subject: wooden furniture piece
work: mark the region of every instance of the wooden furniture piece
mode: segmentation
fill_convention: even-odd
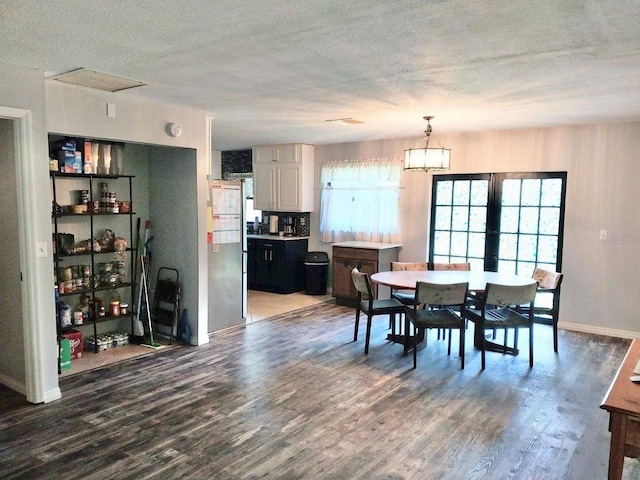
[[[631,344],[615,377],[600,407],[610,413],[609,429],[611,436],[608,475],[608,480],[621,480],[624,466],[624,457],[640,458],[640,384],[633,383],[630,378],[636,365],[640,359],[640,339],[634,339]]]
[[[393,271],[379,272],[371,276],[371,281],[379,285],[384,285],[394,288],[415,290],[416,283],[420,281],[430,283],[436,283],[447,284],[469,282],[469,292],[479,293],[484,292],[487,283],[496,283],[506,285],[525,285],[531,283],[531,277],[498,272],[478,271],[434,271]],[[474,332],[474,344],[476,348],[481,349],[485,340],[482,332],[477,327]],[[504,351],[504,347],[500,345],[495,345],[496,351]],[[492,344],[486,344],[487,350],[493,350]],[[395,340],[405,343],[404,338]]]
[[[357,299],[354,332],[354,342],[358,341],[357,340],[360,312],[364,312],[367,317],[367,323],[364,353],[368,355],[372,318],[376,315],[390,315],[390,325],[395,325],[395,316],[404,312],[404,305],[394,298],[382,299],[376,299],[370,282],[368,274],[360,272],[357,268],[353,268],[351,275],[352,281],[357,291]]]
[[[314,208],[314,147],[306,144],[285,144],[254,147],[252,152],[253,162],[254,194],[254,209],[280,212],[312,212]]]
[[[410,322],[414,325],[413,344],[413,368],[417,367],[417,338],[427,338],[424,334],[425,330],[430,328],[449,329],[448,356],[451,352],[451,330],[456,328],[459,332],[459,352],[461,364],[461,369],[464,369],[465,324],[464,320],[468,287],[468,283],[448,284],[437,284],[418,282],[416,286],[415,297],[412,307],[407,307],[405,311],[405,351],[410,344],[409,337]],[[455,312],[451,307],[455,307],[459,313]],[[419,308],[422,304],[426,308]]]
[[[428,270],[428,262],[391,262],[391,271],[424,271]],[[415,305],[415,292],[403,292],[392,289],[392,297],[395,298],[407,306]]]
[[[553,272],[539,268],[535,268],[532,278],[538,282],[538,297],[534,311],[534,321],[538,321],[542,323],[550,323],[553,327],[554,352],[558,353],[558,326],[560,293],[560,286],[563,278],[563,274],[558,272]],[[551,296],[551,300],[550,304],[543,304],[544,296]]]
[[[255,236],[247,241],[248,255],[247,274],[250,289],[286,294],[304,290],[305,284],[304,256],[308,249],[308,238]]]
[[[357,302],[357,293],[351,278],[351,270],[356,267],[361,272],[371,275],[377,272],[386,271],[390,268],[391,262],[398,260],[398,253],[402,245],[398,244],[352,241],[333,244],[332,258],[333,294],[336,304],[355,307]],[[372,285],[375,298],[390,298],[390,289],[386,288],[378,289],[376,285]],[[411,289],[416,287],[414,282]]]
[[[475,332],[480,332],[482,336],[481,349],[481,369],[485,370],[485,356],[487,348],[490,344],[492,352],[496,350],[497,345],[484,339],[485,328],[494,330],[501,329],[505,330],[503,348],[497,348],[502,353],[517,354],[518,328],[529,328],[529,367],[533,367],[533,309],[537,286],[537,282],[531,282],[530,284],[517,286],[488,283],[485,290],[484,300],[480,311],[470,309],[466,311],[466,318],[475,323]],[[507,347],[507,330],[514,328],[514,348]]]

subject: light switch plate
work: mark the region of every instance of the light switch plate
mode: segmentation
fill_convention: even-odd
[[[602,229],[600,230],[599,239],[602,240],[607,240],[608,236],[608,232],[606,229]]]

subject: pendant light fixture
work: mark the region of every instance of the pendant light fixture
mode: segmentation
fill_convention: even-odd
[[[438,148],[429,148],[429,142],[432,129],[429,121],[435,117],[431,116],[426,116],[422,118],[427,121],[427,129],[425,130],[426,140],[426,145],[422,148],[413,148],[425,140],[423,139],[419,140],[413,147],[404,151],[405,165],[404,170],[426,171],[448,170],[450,166],[451,149],[446,149],[442,147]]]

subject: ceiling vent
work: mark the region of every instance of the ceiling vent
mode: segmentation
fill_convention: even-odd
[[[81,68],[49,77],[47,78],[75,85],[111,92],[116,92],[147,85],[143,82]]]
[[[332,119],[326,120],[326,122],[343,124],[346,125],[350,125],[361,124],[365,122],[361,121],[348,117],[350,118],[346,118]]]

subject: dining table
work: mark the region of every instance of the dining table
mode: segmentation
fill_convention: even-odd
[[[423,282],[440,284],[469,283],[468,291],[478,295],[484,294],[487,283],[494,283],[503,285],[518,286],[528,285],[534,280],[529,276],[500,272],[472,270],[467,271],[453,270],[436,271],[432,270],[422,271],[385,271],[372,274],[370,278],[372,282],[390,287],[397,290],[416,290],[416,282]],[[474,326],[474,346],[480,350],[484,344],[486,350],[493,351],[515,355],[519,355],[519,349],[498,344],[486,339],[483,331]],[[404,335],[388,336],[389,340],[405,345],[406,354],[409,342],[408,337],[409,333],[405,330]]]

